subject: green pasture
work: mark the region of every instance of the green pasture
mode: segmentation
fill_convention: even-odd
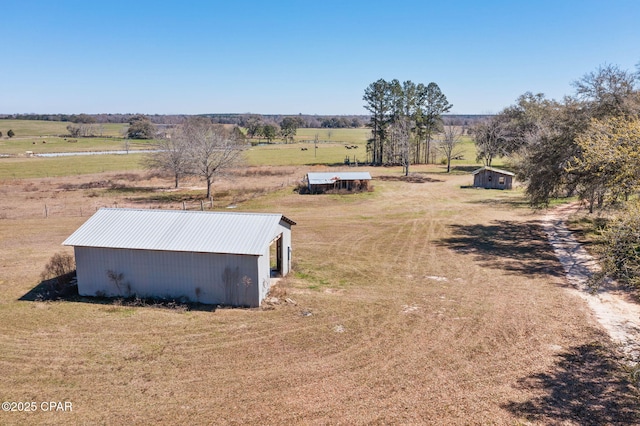
[[[11,155],[24,155],[28,150],[36,154],[49,153],[86,152],[97,151],[104,151],[125,150],[125,140],[121,138],[108,138],[102,137],[80,138],[50,137],[32,137],[21,138],[0,138],[0,154]],[[129,140],[129,150],[149,149],[154,142],[151,140]]]
[[[5,179],[39,178],[69,176],[107,172],[138,170],[142,169],[141,160],[144,155],[131,153],[119,155],[97,155],[42,158],[0,158],[0,180]]]
[[[313,142],[317,133],[318,141],[339,143],[362,144],[364,145],[371,136],[371,129],[367,128],[352,128],[338,129],[316,128],[299,128],[294,138],[294,141],[299,142]]]
[[[361,163],[366,161],[366,145],[360,145],[358,149],[346,149],[343,144],[333,143],[292,143],[290,144],[273,144],[251,147],[246,153],[246,157],[248,164],[257,166],[268,165],[280,166],[281,165],[313,165],[317,164],[332,165],[344,164],[346,158],[349,157],[349,161]]]
[[[37,153],[102,151],[125,150],[124,140],[118,137],[82,138],[73,139],[62,137],[45,135],[65,132],[67,123],[57,122],[18,120],[0,120],[0,128],[6,136],[4,126],[11,125],[18,136],[10,139],[6,137],[0,138],[0,154],[14,156],[10,158],[0,158],[0,179],[65,176],[113,171],[129,171],[143,168],[141,154],[80,156],[47,158],[25,158],[25,151]],[[285,166],[344,165],[347,158],[351,164],[367,162],[366,142],[370,135],[370,129],[324,129],[303,128],[298,130],[294,143],[285,144],[281,142],[252,146],[245,153],[247,164],[251,166]],[[474,143],[468,136],[464,136],[459,146],[460,159],[452,161],[452,166],[480,166],[475,160],[476,155]],[[130,151],[150,148],[153,141],[130,141]],[[124,125],[120,124],[106,124],[114,134],[119,134]],[[499,159],[493,163],[498,167],[503,167],[504,163]],[[319,144],[312,143],[317,133]]]
[[[5,138],[10,128],[15,134],[14,138],[53,136],[63,136],[68,134],[67,125],[72,125],[77,126],[77,124],[69,122],[64,122],[37,120],[14,120],[0,119],[0,131]],[[125,123],[113,123],[97,124],[92,124],[96,130],[100,129],[102,132],[102,136],[109,137],[121,137],[124,129],[129,125]]]
[[[41,158],[14,157],[8,158],[0,158],[0,179],[23,178],[35,178],[78,175],[105,172],[139,170],[143,169],[142,161],[144,154],[133,151],[129,154],[115,155],[93,155]],[[316,150],[313,143],[294,143],[292,144],[275,144],[252,147],[245,152],[246,161],[249,166],[282,166],[343,165],[345,158],[349,157],[350,162],[361,164],[366,161],[366,147],[363,145],[357,149],[347,149],[341,144],[319,143]],[[461,146],[463,150],[463,159],[452,161],[452,166],[481,166],[475,162],[475,147],[471,141],[465,141]],[[496,162],[495,166],[501,166],[500,162]]]

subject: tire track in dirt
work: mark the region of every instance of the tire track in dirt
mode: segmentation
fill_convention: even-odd
[[[587,302],[595,317],[624,355],[628,363],[632,365],[640,363],[640,305],[632,301],[629,294],[620,288],[615,282],[607,280],[595,291],[588,286],[589,278],[600,269],[597,262],[574,237],[571,232],[566,226],[565,221],[570,213],[577,211],[580,207],[575,204],[568,204],[549,211],[543,218],[543,227],[556,254],[565,271],[568,282],[572,285],[571,291]]]

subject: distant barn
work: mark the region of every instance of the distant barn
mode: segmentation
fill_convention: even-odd
[[[179,299],[210,304],[258,307],[269,290],[272,272],[285,276],[291,270],[291,226],[296,223],[280,214],[241,213],[128,209],[101,209],[62,243],[74,247],[79,295],[87,296],[128,297]]]
[[[473,186],[476,187],[488,189],[512,189],[512,181],[515,174],[511,172],[495,168],[485,166],[473,172],[474,180]]]
[[[307,174],[306,180],[308,187],[310,193],[321,193],[330,190],[367,190],[371,176],[369,172],[311,172]]]

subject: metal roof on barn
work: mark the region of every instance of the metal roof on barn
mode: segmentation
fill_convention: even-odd
[[[369,172],[311,172],[307,174],[309,184],[315,185],[320,184],[332,184],[338,181],[372,180],[371,176]]]
[[[277,233],[277,228],[281,221],[294,225],[293,221],[280,214],[262,213],[213,212],[170,210],[154,210],[111,208],[103,208],[98,211],[70,236],[64,241],[62,245],[91,247],[169,251],[261,255]]]
[[[483,171],[492,171],[497,173],[506,175],[511,176],[515,176],[515,174],[511,172],[500,169],[495,168],[486,166],[484,166],[472,172],[472,175],[475,175]]]

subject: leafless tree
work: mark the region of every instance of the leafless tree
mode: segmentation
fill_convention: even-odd
[[[637,114],[640,101],[636,87],[636,78],[638,77],[631,72],[623,70],[615,65],[605,65],[599,67],[597,70],[587,74],[573,83],[576,90],[576,96],[579,100],[584,101],[593,109],[593,115],[597,118],[613,115],[632,115]]]
[[[461,139],[462,132],[463,130],[461,126],[457,126],[450,124],[444,126],[438,146],[438,150],[445,156],[447,163],[447,173],[450,173],[451,159],[462,154],[459,144]]]
[[[200,117],[193,117],[186,120],[182,127],[180,134],[187,146],[190,160],[190,169],[192,173],[201,177],[206,181],[207,189],[206,197],[211,198],[211,188],[214,178],[241,161],[245,145],[235,137],[233,132],[221,125],[215,125],[208,118]]]
[[[161,171],[172,175],[175,182],[175,188],[179,188],[179,183],[181,178],[189,174],[191,170],[191,159],[188,144],[186,138],[182,137],[181,129],[176,128],[173,132],[168,134],[154,145],[154,151],[145,158],[145,166],[150,169]]]
[[[506,154],[507,135],[507,131],[499,116],[494,116],[477,122],[472,126],[469,132],[471,134],[476,146],[477,156],[476,161],[482,160],[485,166],[490,167],[493,159]]]

